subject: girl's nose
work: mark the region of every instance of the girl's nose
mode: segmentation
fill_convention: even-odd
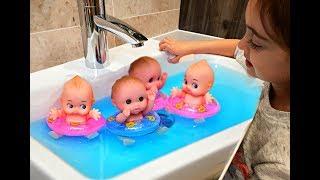
[[[240,41],[238,44],[238,48],[244,51],[243,53],[245,58],[249,58],[250,49],[249,49],[247,41],[247,37],[245,35]]]

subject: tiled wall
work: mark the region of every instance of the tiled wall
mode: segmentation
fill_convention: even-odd
[[[83,51],[79,21],[78,9],[76,0],[31,0],[30,3],[31,11],[30,18],[31,22],[30,27],[30,57],[31,61],[30,68],[31,72],[33,72],[63,63],[67,61],[77,59],[83,57]],[[148,37],[150,37],[177,29],[179,21],[180,0],[105,0],[107,14],[112,15],[123,20]],[[123,43],[117,38],[108,34],[109,46],[110,48]]]

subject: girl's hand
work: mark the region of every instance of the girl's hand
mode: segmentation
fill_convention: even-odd
[[[190,51],[193,49],[192,44],[191,42],[185,41],[180,41],[174,40],[170,38],[166,38],[162,40],[161,40],[159,44],[159,47],[160,51],[166,51],[173,55],[177,56],[173,58],[168,60],[171,63],[178,63],[181,57],[185,55],[193,53]]]
[[[90,109],[89,116],[89,117],[94,119],[97,120],[101,117],[101,113],[96,109],[92,109],[91,111]]]

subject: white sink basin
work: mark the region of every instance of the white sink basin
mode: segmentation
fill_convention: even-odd
[[[105,69],[99,70],[92,70],[85,67],[83,58],[30,74],[30,85],[31,113],[30,122],[37,120],[46,116],[50,108],[56,101],[60,93],[60,88],[67,79],[76,74],[86,78],[92,83],[97,100],[110,95],[113,82],[122,75],[126,74],[130,63],[135,59],[141,56],[149,56],[154,57],[158,60],[168,73],[172,72],[183,71],[183,67],[169,65],[166,60],[168,55],[158,50],[158,40],[168,36],[178,39],[199,39],[220,39],[215,37],[177,30],[172,32],[156,37],[147,41],[143,47],[139,48],[133,48],[128,44],[110,49],[110,53],[111,65]],[[163,156],[114,178],[117,179],[148,179],[199,179],[211,176],[218,175],[231,155],[232,151],[240,138],[241,138],[252,119],[248,120],[208,137]],[[31,179],[88,179],[41,144],[30,136],[30,149]],[[244,74],[245,72],[240,65],[230,58],[212,55],[191,55],[183,58],[185,62],[194,62],[194,59],[205,58],[209,61],[213,61],[227,67]]]

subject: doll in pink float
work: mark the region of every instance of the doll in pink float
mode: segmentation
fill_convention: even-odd
[[[108,118],[107,129],[114,133],[118,135],[125,136],[132,136],[141,135],[145,133],[149,133],[157,128],[159,124],[159,118],[157,114],[152,110],[154,103],[156,95],[157,89],[153,86],[148,92],[144,83],[140,79],[130,76],[124,76],[117,80],[112,87],[111,97],[112,103],[121,111],[112,116]]]
[[[75,76],[75,77],[68,81],[64,84],[61,96],[59,100],[61,106],[60,110],[55,108],[51,109],[47,121],[48,126],[53,130],[49,134],[56,138],[57,138],[63,135],[72,136],[85,136],[89,138],[93,138],[97,135],[97,131],[104,125],[105,121],[98,110],[94,109],[91,109],[94,102],[94,96],[92,88],[90,84],[85,80],[79,76]]]
[[[212,96],[209,92],[213,85],[214,81],[214,73],[212,69],[206,60],[201,60],[189,66],[185,74],[184,81],[182,89],[173,88],[168,103],[168,110],[181,115],[185,117],[192,118],[205,118],[213,115],[219,111],[220,107],[218,103]]]
[[[160,90],[164,85],[166,81],[167,77],[167,73],[161,71],[161,67],[157,60],[153,58],[146,56],[144,56],[137,59],[133,62],[131,64],[128,72],[130,76],[135,77],[139,79],[144,82],[148,91],[153,87],[155,87],[157,91],[157,94],[154,105],[153,110],[158,110],[164,108],[166,105],[167,98],[165,94],[161,93]]]

